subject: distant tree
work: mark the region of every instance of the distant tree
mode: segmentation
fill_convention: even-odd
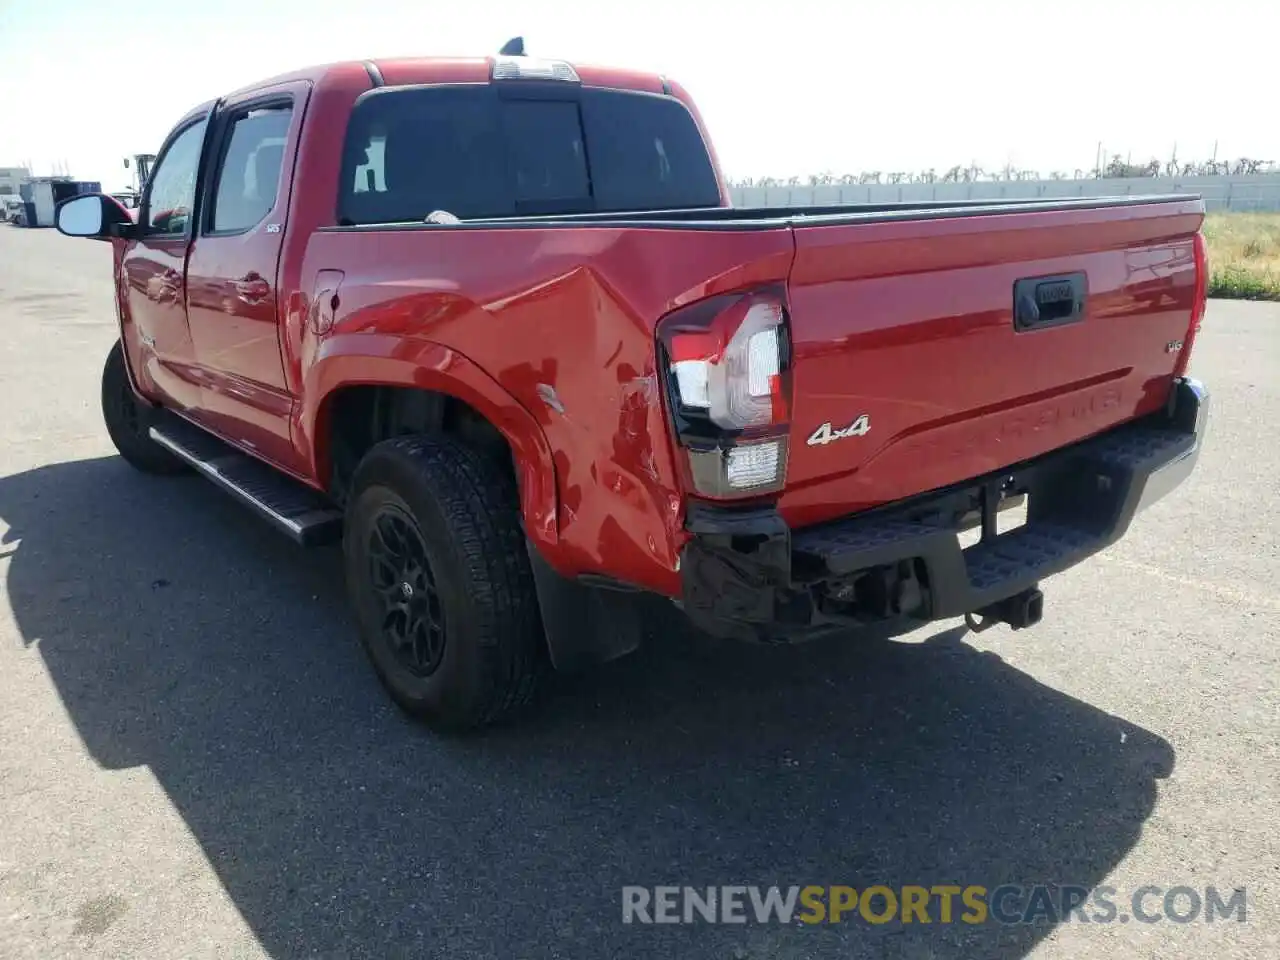
[[[1160,162],[1154,159],[1144,164],[1131,164],[1117,154],[1112,156],[1104,169],[1104,176],[1112,178],[1137,178],[1158,176],[1161,168]]]
[[[1042,179],[1040,171],[1014,168],[1011,163],[996,171],[988,171],[975,164],[970,166],[955,165],[940,173],[934,168],[916,171],[865,171],[837,175],[831,170],[783,179],[772,177],[748,177],[729,180],[732,187],[797,187],[804,183],[811,187],[831,185],[850,185],[960,183],[1014,181],[1034,181]],[[1055,170],[1047,174],[1050,180],[1097,178],[1130,178],[1166,176],[1236,176],[1272,173],[1280,169],[1275,162],[1242,157],[1234,160],[1180,161],[1173,159],[1163,162],[1153,159],[1145,163],[1132,163],[1114,153],[1101,167],[1086,171],[1077,167],[1072,174]]]
[[[1275,165],[1272,161],[1264,161],[1245,158],[1241,158],[1235,162],[1232,168],[1232,173],[1236,175],[1255,175],[1260,173],[1269,172],[1274,169]]]

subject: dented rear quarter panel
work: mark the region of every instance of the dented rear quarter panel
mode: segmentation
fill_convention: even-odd
[[[553,464],[555,504],[529,498],[528,483],[536,483],[537,463],[519,465],[526,528],[552,565],[565,575],[597,571],[662,593],[678,594],[677,559],[684,540],[681,488],[655,368],[655,326],[672,309],[708,296],[786,279],[794,247],[789,229],[710,233],[682,230],[564,226],[551,228],[323,230],[312,235],[301,274],[304,291],[324,268],[343,270],[340,305],[326,334],[302,323],[296,348],[305,385],[301,429],[315,439],[327,392],[344,384],[378,381],[428,387],[411,362],[396,370],[384,361],[388,354],[407,360],[413,355],[462,358],[500,388],[500,396],[464,397],[514,439],[501,421],[531,420],[546,441],[526,440],[523,447],[549,449]],[[435,386],[451,393],[443,376]]]

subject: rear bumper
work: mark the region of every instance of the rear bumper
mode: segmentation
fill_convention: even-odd
[[[1129,423],[1081,443],[955,487],[813,527],[791,530],[773,508],[747,510],[699,506],[690,509],[687,525],[693,535],[682,556],[683,606],[693,619],[712,632],[761,639],[785,639],[834,626],[901,619],[932,620],[989,610],[1121,539],[1136,514],[1176,489],[1194,470],[1207,428],[1210,395],[1201,382],[1186,377],[1175,382],[1163,413]],[[996,514],[1019,496],[1027,497],[1027,523],[1000,536],[996,532]],[[980,542],[963,549],[956,534],[974,524],[982,527]]]

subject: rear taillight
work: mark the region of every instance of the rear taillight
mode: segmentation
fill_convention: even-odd
[[[1210,269],[1207,246],[1203,233],[1198,232],[1194,239],[1194,256],[1196,275],[1190,323],[1174,370],[1174,377],[1180,377],[1185,375],[1192,353],[1194,343],[1206,311]]]
[[[780,489],[785,479],[790,400],[789,346],[786,309],[781,287],[740,294],[717,296],[682,309],[666,317],[659,326],[660,356],[666,368],[667,396],[677,437],[686,452],[689,478],[698,494],[719,498],[752,496]]]

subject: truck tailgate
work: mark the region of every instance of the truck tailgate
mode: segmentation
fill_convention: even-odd
[[[1156,411],[1165,401],[1194,308],[1196,274],[1194,239],[1204,217],[1199,200],[1094,208],[985,214],[794,226],[795,256],[789,278],[794,393],[787,488],[778,506],[791,526],[802,526],[974,478],[1090,436],[1131,418]]]

